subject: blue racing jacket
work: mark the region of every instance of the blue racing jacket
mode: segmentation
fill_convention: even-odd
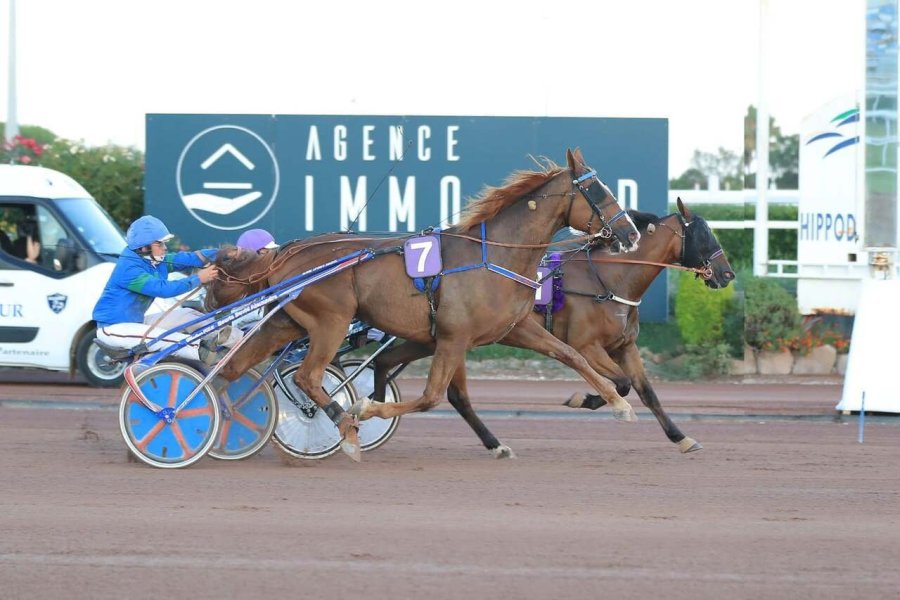
[[[128,322],[139,323],[144,322],[144,315],[155,297],[168,298],[178,296],[200,285],[199,275],[193,274],[185,278],[169,281],[168,277],[169,271],[188,271],[193,268],[205,266],[206,262],[215,260],[217,249],[209,249],[193,252],[168,253],[163,261],[155,266],[147,259],[126,248],[122,252],[112,273],[93,310],[93,318],[99,327]]]

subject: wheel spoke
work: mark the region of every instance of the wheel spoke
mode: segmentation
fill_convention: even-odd
[[[231,398],[228,392],[228,386],[219,392],[219,398],[222,404],[224,405],[228,412],[233,412],[235,408]]]
[[[209,416],[213,413],[211,409],[208,405],[207,406],[183,410],[178,413],[178,418],[187,418],[201,416]]]
[[[143,453],[145,453],[147,446],[155,437],[158,434],[164,429],[165,424],[161,419],[147,433],[141,440],[136,440],[135,446]]]
[[[260,425],[249,419],[241,413],[237,412],[232,415],[234,420],[239,422],[246,427],[251,430],[255,432],[261,432],[264,428],[266,424]]]
[[[177,420],[171,423],[172,432],[175,438],[182,450],[185,457],[191,457],[194,453],[189,447]]]
[[[180,371],[170,371],[170,376],[171,378],[169,390],[168,406],[174,408],[176,405],[176,400],[178,395],[179,389],[178,383],[182,375]]]
[[[225,420],[221,426],[221,430],[219,440],[219,446],[224,449],[226,445],[232,422],[231,420]]]

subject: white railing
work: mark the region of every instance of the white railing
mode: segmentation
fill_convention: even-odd
[[[708,225],[714,230],[719,229],[753,229],[756,224],[755,220],[741,220],[737,221],[707,221]],[[766,226],[770,229],[798,229],[798,221],[772,220],[768,220]]]
[[[724,204],[739,205],[748,204],[755,205],[757,196],[754,189],[748,190],[668,190],[668,201],[670,205],[674,204],[679,196],[689,207],[696,204]],[[766,195],[768,204],[785,205],[799,205],[799,190],[787,190],[769,189]]]
[[[756,203],[756,190],[668,190],[668,199],[671,206],[680,197],[689,208],[694,205],[740,205]],[[800,269],[798,260],[782,260],[769,259],[767,276],[782,278],[798,278]],[[767,190],[767,204],[784,205],[799,205],[799,190]],[[726,220],[707,221],[712,230],[729,229],[755,229],[757,225],[754,219]],[[780,220],[767,220],[767,229],[799,229],[799,223],[795,220],[790,221]]]

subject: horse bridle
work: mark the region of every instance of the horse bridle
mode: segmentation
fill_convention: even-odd
[[[699,267],[688,267],[695,270],[697,277],[700,277],[706,281],[712,279],[713,275],[712,261],[720,256],[724,255],[724,250],[720,247],[707,258],[701,259]],[[688,229],[694,221],[686,221],[680,213],[675,213],[683,228],[681,233],[676,231],[670,226],[662,221],[658,223],[668,228],[681,238],[681,250],[678,264],[685,266],[689,266],[685,264],[686,241]]]
[[[607,221],[603,215],[602,210],[612,204],[616,204],[616,200],[611,194],[607,194],[605,190],[603,192],[603,199],[608,199],[606,202],[599,205],[594,201],[589,192],[590,187],[595,184],[602,185],[602,183],[597,176],[597,171],[592,169],[572,181],[573,186],[577,187],[582,196],[586,201],[592,210],[592,214],[587,223],[587,227],[586,231],[589,233],[595,215],[603,225],[596,235],[604,239],[608,239],[613,236],[612,226],[616,221],[627,216],[627,212],[622,209]],[[568,223],[574,199],[574,195],[571,195],[566,220]],[[591,184],[587,188],[582,185],[585,180],[593,180]]]

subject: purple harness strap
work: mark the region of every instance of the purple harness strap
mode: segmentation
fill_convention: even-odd
[[[552,282],[552,301],[546,305],[535,305],[534,310],[539,313],[546,314],[549,308],[551,314],[557,312],[563,308],[565,303],[565,296],[563,289],[562,273],[556,270],[562,265],[561,253],[553,252],[546,256],[542,262],[542,266],[546,266],[553,271]]]

